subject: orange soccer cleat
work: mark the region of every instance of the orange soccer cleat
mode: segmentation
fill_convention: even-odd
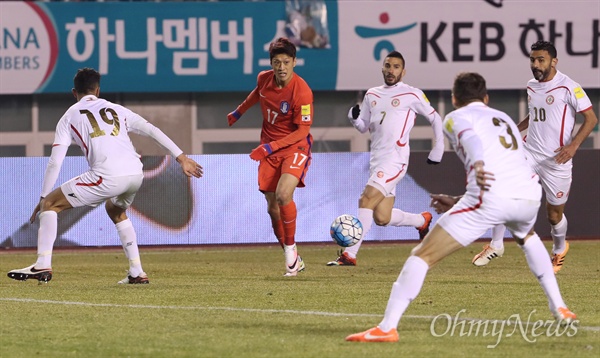
[[[375,327],[363,332],[350,335],[345,338],[346,341],[361,342],[397,342],[399,339],[399,337],[396,329],[394,328],[387,332],[383,332],[379,327]]]
[[[552,257],[552,264],[555,275],[557,272],[561,270],[564,260],[569,249],[569,243],[565,242],[566,246],[563,252],[559,254],[553,254]]]

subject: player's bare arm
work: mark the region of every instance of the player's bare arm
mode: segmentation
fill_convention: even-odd
[[[522,132],[524,131],[528,128],[529,124],[529,115],[527,115],[522,121],[517,124],[517,126],[520,132]]]
[[[459,201],[462,196],[452,196],[445,194],[430,194],[431,199],[430,206],[439,214],[443,213],[447,211]]]
[[[596,115],[592,108],[580,113],[584,116],[584,121],[577,133],[569,144],[562,147],[557,148],[554,152],[558,153],[555,157],[555,161],[559,164],[563,164],[567,162],[573,158],[577,150],[581,144],[590,134],[597,124],[598,120]]]
[[[41,196],[40,200],[34,209],[34,210],[30,218],[30,222],[32,225],[37,217],[37,216],[40,211],[41,204],[44,198],[42,197]]]
[[[202,177],[203,173],[203,168],[196,162],[192,159],[188,157],[184,154],[180,154],[175,160],[181,165],[182,170],[186,176],[190,177],[192,176],[198,178]]]

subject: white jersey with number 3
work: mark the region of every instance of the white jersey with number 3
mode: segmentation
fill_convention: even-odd
[[[368,90],[364,97],[359,118],[353,121],[353,125],[361,132],[369,131],[371,136],[371,153],[370,164],[371,168],[388,162],[408,164],[410,152],[409,139],[410,132],[414,125],[417,114],[421,114],[430,120],[436,112],[423,92],[415,87],[400,82],[392,86],[386,85],[372,88]],[[440,129],[440,138],[443,137]]]
[[[493,173],[495,179],[489,182],[491,186],[488,191],[498,197],[518,199],[540,200],[541,194],[541,186],[537,183],[539,179],[527,163],[518,129],[513,120],[505,113],[491,108],[481,102],[474,102],[447,114],[443,122],[445,133],[458,156],[464,164],[467,175],[467,192],[476,196],[480,195],[480,189],[477,185],[474,171],[472,167],[474,161],[464,149],[461,144],[461,137],[469,132],[480,138],[483,148],[484,171]]]
[[[527,85],[529,116],[529,125],[526,140],[526,147],[530,152],[552,158],[556,155],[555,150],[570,143],[572,139],[572,133],[575,123],[575,114],[592,108],[590,99],[580,85],[558,70],[553,79],[547,82],[540,82],[534,79],[530,80]]]

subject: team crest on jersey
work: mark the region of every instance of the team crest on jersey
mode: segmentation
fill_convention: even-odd
[[[384,175],[385,174],[381,171],[379,171],[378,173],[377,171],[377,176],[378,178],[382,178]]]
[[[286,101],[284,101],[280,103],[280,110],[282,114],[287,114],[289,110],[290,106],[288,102]]]
[[[546,99],[546,103],[550,105],[553,104],[554,100],[554,97],[551,95],[549,95]]]
[[[400,105],[400,100],[396,98],[395,97],[392,101],[392,106],[396,107]]]
[[[561,191],[557,193],[556,196],[558,198],[562,198],[564,195],[565,194]]]
[[[377,103],[375,100],[371,102],[371,107],[375,107]]]

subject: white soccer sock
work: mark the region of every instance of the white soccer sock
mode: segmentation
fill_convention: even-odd
[[[408,226],[419,227],[423,226],[425,222],[425,218],[421,214],[417,214],[406,212],[404,212],[396,208],[392,209],[391,219],[389,225],[394,226]]]
[[[551,226],[551,234],[553,241],[553,246],[552,253],[555,254],[559,253],[563,253],[566,247],[566,236],[568,224],[566,216],[563,214],[562,218],[558,224]]]
[[[401,318],[411,301],[415,299],[420,291],[424,282],[429,266],[424,260],[417,256],[410,256],[406,261],[401,272],[392,288],[385,312],[384,318],[378,326],[385,332],[397,327]]]
[[[504,236],[506,229],[505,225],[500,224],[492,228],[492,239],[490,245],[492,248],[497,249],[499,250],[503,248],[503,244]]]
[[[537,278],[548,299],[550,310],[553,311],[560,307],[566,307],[561,295],[553,269],[552,264],[545,247],[537,234],[533,234],[521,247],[525,254],[526,259],[531,271]]]
[[[143,271],[140,257],[139,250],[136,238],[136,233],[130,219],[125,220],[120,222],[115,225],[126,256],[128,260],[129,264],[129,274],[133,277],[138,277]]]
[[[295,264],[297,259],[297,249],[296,244],[292,244],[294,245],[284,245],[284,252],[285,260],[287,268],[288,268]]]
[[[51,268],[52,262],[52,253],[53,247],[57,234],[57,212],[50,210],[39,213],[40,226],[38,230],[38,236],[37,253],[38,257],[35,266],[37,269]]]
[[[373,222],[373,210],[365,208],[358,208],[358,218],[362,225],[363,231],[361,239],[354,245],[350,247],[347,247],[344,251],[348,256],[352,258],[356,258],[357,254],[362,243],[367,234],[370,230],[372,226]]]

